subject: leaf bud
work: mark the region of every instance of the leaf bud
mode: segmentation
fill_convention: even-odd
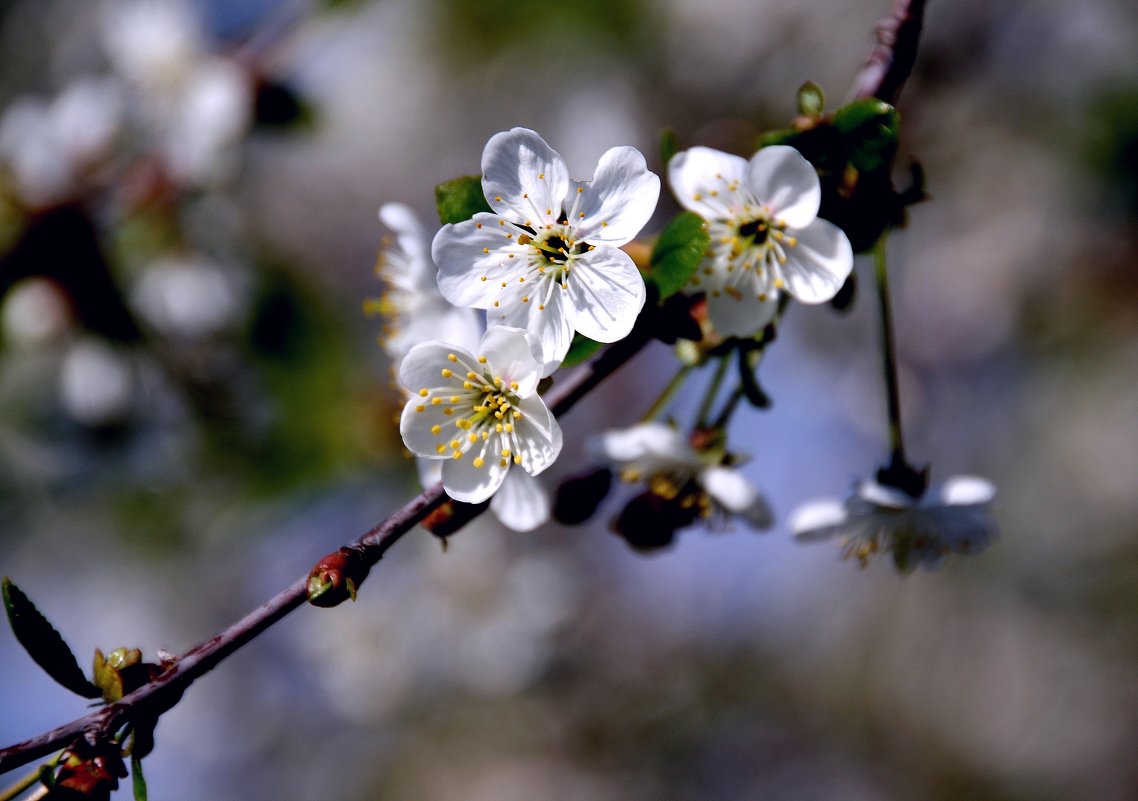
[[[347,600],[355,600],[358,588],[370,571],[370,567],[359,550],[348,547],[342,547],[337,551],[327,555],[317,562],[310,572],[307,581],[307,596],[310,603],[319,607],[334,607]]]

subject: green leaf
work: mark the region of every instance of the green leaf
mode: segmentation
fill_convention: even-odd
[[[147,788],[145,779],[142,770],[142,766],[141,759],[132,756],[131,761],[132,788],[135,801],[147,801]]]
[[[459,222],[470,219],[475,213],[492,211],[485,198],[479,176],[466,176],[443,182],[435,187],[436,206],[441,223],[445,225]]]
[[[799,138],[801,132],[788,128],[769,131],[761,134],[756,141],[756,149],[761,149],[768,146],[775,145],[787,145],[794,146],[795,141]]]
[[[823,113],[825,97],[821,87],[813,81],[808,81],[799,88],[797,95],[798,110],[800,115],[808,117],[818,117]]]
[[[99,698],[101,694],[98,688],[89,682],[80,668],[75,657],[60,635],[20,589],[6,576],[1,583],[4,607],[16,638],[36,663],[61,685],[85,698]]]
[[[577,333],[574,337],[566,356],[561,365],[562,368],[575,366],[587,360],[604,347],[604,343],[595,341]]]
[[[705,221],[693,212],[683,212],[671,220],[659,236],[653,248],[650,260],[651,269],[647,280],[657,287],[659,300],[666,299],[687,285],[703,258],[709,244],[709,235]]]
[[[887,165],[892,159],[897,147],[900,120],[899,115],[891,105],[874,98],[866,98],[849,103],[834,114],[833,122],[845,141],[850,163],[861,172],[871,172]]]
[[[662,131],[660,139],[660,153],[662,164],[667,165],[671,159],[679,150],[679,145],[677,136],[674,129],[667,128]]]

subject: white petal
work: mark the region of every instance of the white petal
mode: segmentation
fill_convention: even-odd
[[[843,533],[848,523],[848,513],[843,503],[836,499],[822,499],[805,503],[794,510],[790,516],[787,523],[796,538],[803,540],[825,539]]]
[[[545,296],[545,290],[534,290],[541,296],[524,303],[517,297],[503,302],[501,306],[487,310],[488,322],[495,325],[503,325],[522,328],[534,334],[540,343],[543,362],[542,375],[549,375],[559,367],[572,342],[573,332],[571,317],[566,308],[569,302],[567,296],[568,292],[555,285],[544,303],[537,302]],[[549,285],[544,282],[533,286],[542,287]]]
[[[988,503],[992,501],[996,492],[996,486],[991,482],[981,477],[967,476],[954,476],[946,481],[943,485],[930,492],[929,498],[944,505],[951,506],[979,505]]]
[[[921,513],[922,522],[927,526],[929,540],[938,544],[943,550],[952,552],[976,554],[987,548],[995,537],[997,532],[995,521],[984,507],[976,505],[942,507],[926,510]]]
[[[447,458],[443,461],[442,478],[444,489],[449,497],[455,500],[470,503],[480,503],[491,497],[504,481],[509,467],[502,467],[497,459],[486,459],[482,467],[475,467],[473,460],[469,454],[460,459]]]
[[[434,266],[430,259],[427,235],[414,211],[406,204],[393,202],[385,204],[379,208],[378,215],[379,220],[396,234],[399,248],[410,257],[417,260],[425,260],[434,271]]]
[[[601,157],[593,181],[579,183],[579,197],[567,199],[569,224],[573,226],[578,238],[593,244],[607,244],[619,246],[631,241],[649,221],[656,207],[660,190],[659,177],[648,170],[644,157],[637,149],[629,146],[611,148]]]
[[[518,405],[523,414],[522,419],[515,421],[515,449],[522,457],[522,467],[532,475],[538,475],[555,461],[561,450],[563,443],[563,434],[559,425],[540,397],[535,395],[528,398],[522,399]]]
[[[433,405],[428,402],[423,404],[420,398],[414,397],[404,407],[400,421],[400,433],[406,447],[413,453],[424,458],[433,459],[449,458],[454,450],[451,446],[451,442],[459,442],[459,450],[465,447],[463,440],[465,433],[455,425],[455,416],[447,416],[444,410],[451,408],[448,404]],[[439,433],[432,431],[437,425]],[[442,446],[441,453],[438,446]]]
[[[821,199],[820,181],[814,167],[793,147],[780,145],[762,148],[750,160],[748,171],[749,186],[757,199],[769,208],[773,217],[795,228],[801,228],[812,222],[817,216]]]
[[[434,336],[444,342],[456,345],[465,350],[472,350],[476,349],[483,333],[483,325],[480,319],[481,315],[473,309],[467,308],[459,308],[448,305],[444,308],[440,308],[433,317],[435,332]]]
[[[500,293],[502,281],[511,284],[526,272],[525,258],[528,254],[524,246],[519,246],[507,235],[516,231],[512,226],[499,224],[499,216],[488,213],[478,213],[470,220],[444,226],[435,235],[432,245],[432,256],[438,267],[438,286],[443,296],[454,305],[462,307],[491,308]]]
[[[697,477],[697,481],[710,496],[721,506],[728,511],[741,517],[753,527],[760,529],[767,529],[774,523],[771,511],[764,497],[747,480],[738,470],[726,467],[711,467],[702,471]]]
[[[533,395],[542,374],[543,361],[541,357],[541,345],[536,336],[518,328],[503,326],[491,326],[483,336],[479,348],[479,355],[486,357],[495,377],[501,377],[508,387],[512,382],[517,384],[516,394],[523,398]]]
[[[790,294],[803,303],[818,303],[830,300],[839,290],[852,270],[853,262],[852,247],[844,232],[832,223],[822,219],[816,219],[805,228],[787,232],[797,238],[797,245],[787,249],[787,262],[781,266],[781,272]]]
[[[571,320],[574,328],[585,336],[600,342],[614,342],[627,336],[631,331],[644,304],[646,295],[644,281],[631,258],[621,250],[605,246],[600,246],[572,261],[573,268],[568,281],[569,303],[572,307]]]
[[[430,389],[446,386],[446,381],[441,374],[442,368],[452,368],[459,371],[448,359],[453,353],[463,367],[462,372],[472,370],[479,371],[478,363],[470,353],[459,347],[446,343],[434,341],[417,345],[411,348],[403,359],[399,367],[399,380],[410,393],[417,393],[421,389]]]
[[[415,459],[416,465],[416,469],[421,486],[426,489],[432,487],[441,480],[443,463],[443,459],[429,459],[420,457]]]
[[[483,190],[491,208],[508,220],[533,227],[555,222],[562,212],[562,203],[569,190],[569,179],[564,160],[536,132],[523,128],[514,128],[509,131],[496,134],[487,143],[482,156]]]
[[[685,208],[709,220],[717,219],[726,220],[736,217],[741,211],[744,204],[753,201],[746,183],[748,165],[746,159],[706,147],[695,147],[674,155],[667,166],[669,183],[678,202]]]
[[[855,489],[855,497],[879,508],[891,510],[902,510],[912,508],[915,504],[914,498],[901,490],[872,481],[867,480],[859,483]]]
[[[771,293],[765,301],[760,301],[756,295],[749,293],[738,296],[722,292],[717,296],[709,293],[707,300],[709,318],[716,331],[725,336],[747,337],[756,333],[772,320],[777,309],[777,293]]]
[[[518,532],[532,531],[549,520],[551,506],[550,497],[541,481],[522,470],[511,469],[500,487],[491,500],[490,508],[504,526]]]
[[[698,470],[700,465],[698,458],[683,435],[671,426],[656,422],[647,422],[623,429],[613,429],[605,432],[600,436],[596,446],[600,456],[619,465],[633,466],[645,473],[650,473],[662,470]]]

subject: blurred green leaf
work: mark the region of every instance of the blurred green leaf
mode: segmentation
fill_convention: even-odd
[[[660,153],[662,164],[666,166],[674,155],[678,152],[679,148],[678,138],[674,130],[670,128],[665,128],[661,134],[660,141]]]
[[[2,590],[4,607],[16,638],[36,663],[61,685],[85,698],[99,698],[102,694],[84,675],[70,649],[59,634],[28,598],[9,578],[5,577],[2,582]]]
[[[578,333],[574,337],[566,356],[561,365],[562,368],[575,366],[582,363],[591,357],[604,347],[604,344],[588,338]]]
[[[794,146],[796,139],[800,136],[800,132],[793,129],[788,128],[769,131],[761,134],[756,141],[756,149],[761,149],[768,146],[775,145],[787,145]]]
[[[709,243],[709,236],[704,219],[691,212],[683,212],[671,220],[659,236],[653,248],[650,260],[651,270],[647,280],[657,287],[659,299],[664,300],[686,286],[702,260]]]
[[[849,103],[834,114],[833,122],[845,141],[849,162],[860,172],[872,172],[889,164],[897,148],[900,120],[899,115],[891,105],[874,98],[866,98]]]
[[[147,801],[147,788],[145,779],[143,774],[141,761],[138,757],[132,756],[131,761],[132,791],[135,801]]]
[[[817,117],[823,113],[825,98],[821,87],[813,81],[808,81],[799,88],[797,95],[798,110],[800,115],[810,117]]]
[[[475,213],[492,211],[485,198],[479,176],[466,176],[447,181],[436,186],[435,191],[437,211],[442,224],[451,224],[470,219]]]

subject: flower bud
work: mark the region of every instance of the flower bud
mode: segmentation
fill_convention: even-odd
[[[700,512],[695,505],[683,505],[675,499],[667,499],[651,492],[644,492],[631,499],[618,516],[610,525],[611,530],[626,541],[635,551],[648,552],[664,548],[672,544],[678,530],[695,522]]]
[[[127,772],[117,746],[113,742],[99,741],[94,744],[82,739],[75,742],[65,753],[51,788],[45,798],[55,801],[66,799],[97,799],[108,800],[112,792],[118,788],[119,779],[126,777]]]
[[[117,648],[104,657],[100,649],[95,650],[93,661],[93,683],[101,690],[104,700],[108,703],[115,703],[125,695],[144,685],[163,672],[163,666],[143,661],[140,649]]]
[[[336,606],[346,600],[355,600],[358,588],[370,571],[370,564],[364,561],[362,554],[359,550],[348,547],[343,547],[336,551],[322,558],[311,570],[307,582],[308,601],[313,605],[326,608]]]
[[[445,542],[447,538],[455,533],[477,516],[489,506],[489,501],[476,504],[471,504],[447,500],[424,518],[419,524],[428,531]]]
[[[590,519],[607,495],[611,486],[612,472],[607,468],[598,468],[572,476],[561,483],[557,490],[552,515],[555,520],[566,525],[579,525]]]

